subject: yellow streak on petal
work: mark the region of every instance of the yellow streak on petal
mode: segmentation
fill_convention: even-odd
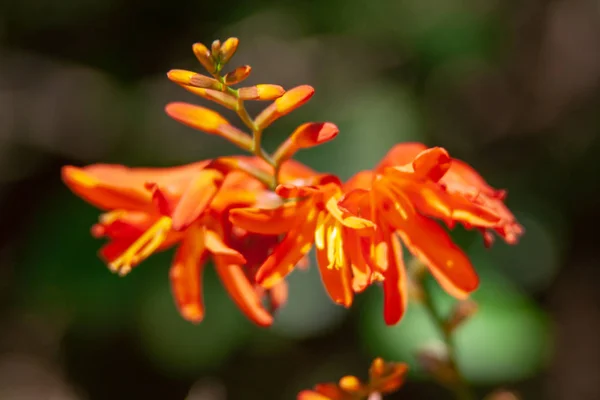
[[[119,257],[109,264],[109,268],[114,272],[118,272],[122,276],[126,275],[134,265],[138,264],[154,252],[165,240],[171,228],[172,221],[169,217],[163,216],[153,225],[147,230]]]

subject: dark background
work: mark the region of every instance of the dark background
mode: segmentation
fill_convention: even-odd
[[[171,253],[156,255],[124,279],[111,274],[95,254],[101,244],[88,234],[99,213],[69,192],[60,182],[60,167],[65,164],[82,165],[97,162],[165,166],[236,152],[229,144],[179,125],[163,113],[165,103],[184,100],[203,103],[165,79],[170,68],[201,70],[191,51],[191,43],[236,36],[242,41],[232,66],[244,63],[254,66],[250,83],[274,83],[289,88],[302,83],[317,88],[312,102],[272,126],[265,135],[271,149],[301,121],[330,120],[342,129],[336,141],[300,155],[300,159],[318,170],[335,172],[344,178],[361,169],[370,168],[396,142],[415,140],[446,147],[453,155],[477,167],[493,186],[509,190],[508,203],[528,232],[515,248],[499,243],[487,252],[475,233],[456,230],[456,240],[469,252],[482,277],[482,288],[474,295],[481,312],[458,331],[459,362],[481,396],[498,385],[516,390],[526,399],[600,399],[600,349],[600,310],[598,237],[600,181],[596,155],[600,147],[600,7],[596,0],[370,0],[254,1],[10,0],[0,3],[0,319],[0,399],[173,399],[204,400],[241,399],[293,399],[298,390],[351,373],[364,377],[373,356],[412,363],[410,382],[393,398],[444,399],[448,395],[420,374],[413,355],[421,346],[435,346],[438,335],[419,304],[413,304],[403,322],[389,329],[383,323],[380,288],[372,287],[348,311],[332,305],[324,293],[315,268],[292,274],[289,301],[270,330],[254,328],[236,309],[211,271],[206,281],[207,318],[196,327],[177,316],[167,280]],[[438,302],[448,307],[450,299],[439,293]]]

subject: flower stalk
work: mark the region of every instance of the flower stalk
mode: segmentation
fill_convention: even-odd
[[[441,374],[433,373],[433,377],[453,392],[457,400],[475,400],[475,394],[460,370],[457,360],[457,356],[456,347],[453,335],[454,327],[440,312],[434,303],[432,298],[431,287],[424,282],[424,278],[428,275],[421,273],[419,276],[419,284],[420,288],[419,295],[420,300],[424,306],[432,320],[441,334],[446,350],[446,366],[449,373],[444,373],[442,378]]]

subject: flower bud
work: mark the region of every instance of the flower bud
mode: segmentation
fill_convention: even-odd
[[[216,68],[215,61],[208,48],[201,43],[195,43],[193,46],[193,51],[199,61],[207,71],[211,74],[215,72]]]
[[[206,108],[185,103],[171,103],[166,106],[166,113],[174,119],[183,124],[210,134],[218,135],[223,137],[242,148],[246,149],[250,149],[252,145],[252,139],[248,135],[231,125],[226,119],[216,112]]]
[[[228,63],[231,58],[235,53],[237,49],[239,42],[238,38],[233,37],[228,39],[220,46],[219,57],[220,64],[224,64]]]
[[[213,59],[214,59],[219,62],[219,58],[221,46],[221,42],[218,40],[214,40],[211,45],[211,51]]]
[[[251,67],[248,65],[238,67],[224,76],[224,80],[226,85],[233,85],[238,83],[246,79],[249,75],[251,71]]]
[[[308,85],[302,85],[288,91],[276,100],[258,115],[256,119],[256,124],[260,129],[264,129],[277,119],[287,114],[306,103],[311,98],[314,93],[314,89]]]
[[[266,84],[260,84],[255,86],[250,87],[240,88],[238,92],[240,99],[245,100],[274,100],[279,98],[284,95],[285,91],[282,87],[278,85]]]

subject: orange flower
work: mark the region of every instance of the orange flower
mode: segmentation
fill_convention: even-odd
[[[253,277],[248,278],[243,267],[250,247],[235,242],[231,226],[225,225],[227,211],[234,206],[246,207],[263,203],[269,199],[262,183],[239,171],[229,173],[225,176],[221,172],[208,168],[209,160],[180,167],[159,169],[129,168],[118,165],[99,164],[81,168],[66,166],[62,172],[63,179],[73,192],[97,207],[107,211],[92,229],[94,237],[107,237],[111,241],[99,251],[112,270],[123,275],[154,252],[178,245],[177,251],[170,271],[171,285],[177,305],[183,317],[192,322],[200,322],[204,315],[201,280],[203,266],[209,255],[213,258],[217,272],[231,296],[244,313],[258,325],[267,326],[272,323],[272,317],[261,304],[262,289],[257,290]],[[292,162],[287,162],[282,169],[282,176],[288,180],[308,174],[304,166]],[[264,162],[248,157],[238,157],[239,160],[261,167]],[[272,247],[272,238],[264,238],[265,242],[260,242],[260,247]],[[285,299],[280,289],[275,298],[280,303]]]
[[[230,218],[233,224],[249,231],[267,235],[285,234],[283,239],[261,265],[256,274],[256,281],[264,287],[269,288],[282,281],[308,252],[314,242],[321,276],[327,291],[333,301],[347,307],[351,305],[354,291],[360,290],[366,286],[361,280],[368,269],[365,261],[355,247],[347,243],[356,243],[360,237],[373,229],[374,225],[369,221],[356,217],[343,215],[337,204],[342,195],[340,183],[336,177],[329,175],[317,175],[294,182],[299,186],[290,184],[277,186],[277,194],[288,201],[276,208],[239,208],[231,211]]]
[[[484,231],[489,229],[509,233],[521,232],[520,227],[502,203],[483,194],[475,195],[476,191],[481,189],[483,180],[472,169],[468,170],[481,179],[477,186],[468,186],[466,182],[476,182],[471,174],[467,179],[460,179],[464,170],[460,169],[446,177],[455,164],[444,149],[438,148],[423,150],[424,146],[417,144],[396,145],[373,172],[368,171],[357,174],[347,185],[348,193],[340,203],[340,207],[347,213],[372,220],[379,227],[371,237],[371,242],[365,255],[373,271],[382,274],[384,290],[384,316],[387,324],[395,324],[402,318],[407,302],[406,275],[399,236],[410,251],[423,262],[446,291],[457,298],[463,298],[478,287],[478,278],[467,256],[452,241],[448,234],[431,217],[441,219],[451,228],[457,221],[468,227],[476,227]]]
[[[386,363],[382,358],[376,358],[372,363],[369,373],[369,382],[365,384],[357,378],[353,376],[346,376],[340,379],[338,383],[329,383],[319,384],[315,386],[314,390],[306,390],[299,393],[297,399],[300,400],[353,400],[366,399],[372,394],[388,394],[397,391],[403,383],[406,373],[408,369],[406,364],[390,362]]]

